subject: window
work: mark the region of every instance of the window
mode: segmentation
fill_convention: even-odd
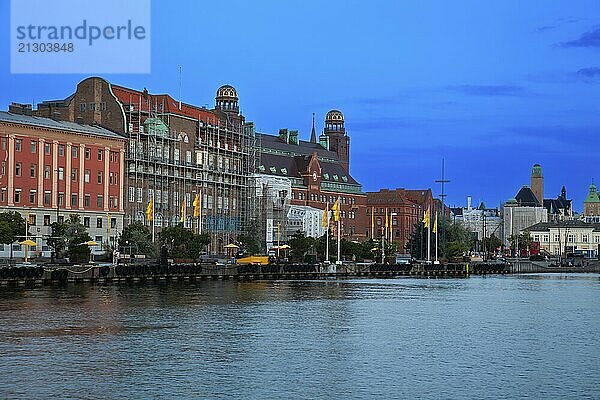
[[[78,173],[78,169],[74,168],[73,167],[71,174],[71,179],[74,183],[75,182],[77,181]]]
[[[36,215],[34,214],[29,214],[29,219],[28,224],[32,226],[35,226],[36,224]]]
[[[97,180],[98,184],[102,184],[103,176],[103,175],[102,171],[98,171],[97,178]]]
[[[103,150],[100,150],[99,148],[98,153],[98,161],[102,161],[103,157]]]
[[[16,203],[20,203],[21,199],[21,189],[15,189],[14,196],[14,202]]]
[[[51,192],[49,191],[45,191],[44,194],[44,203],[45,205],[49,205],[51,201]]]
[[[72,158],[77,158],[78,156],[78,148],[76,147],[72,147]]]
[[[65,148],[65,146],[61,144],[58,148],[59,152],[59,156],[62,157],[64,156]]]
[[[35,203],[36,195],[36,190],[30,190],[29,199],[30,204],[31,204]]]
[[[16,163],[15,166],[15,174],[17,177],[21,176],[21,163]]]
[[[129,197],[129,202],[134,202],[135,200],[135,188],[133,187],[129,187],[128,190],[128,195],[129,193],[128,199]]]
[[[91,112],[95,111],[96,107],[96,104],[92,102],[93,103],[89,103],[89,111],[93,111]]]
[[[138,188],[137,189],[137,201],[138,203],[142,203],[143,192],[141,187],[140,187]]]
[[[90,217],[84,217],[83,222],[84,227],[89,228],[90,226]]]
[[[6,150],[7,139],[4,137],[3,139],[2,137],[1,144],[1,148],[2,150]]]
[[[87,148],[85,148],[85,159],[89,160],[91,156],[91,149]]]
[[[109,174],[109,184],[112,185],[115,183],[114,174],[115,173],[111,172]]]
[[[31,178],[35,178],[36,177],[37,165],[35,164],[31,164],[30,169],[30,176]]]
[[[31,153],[34,154],[37,152],[37,142],[35,141],[31,141],[30,145]]]
[[[116,229],[117,225],[117,219],[115,218],[111,218],[110,223],[110,228],[112,229]]]
[[[15,151],[20,152],[22,147],[22,140],[20,139],[16,139],[15,142]]]
[[[102,220],[104,220],[100,217],[98,217],[97,220],[96,227],[98,228],[102,228]]]
[[[59,167],[58,170],[58,178],[59,180],[63,180],[64,178],[64,169],[63,167]]]
[[[48,165],[47,164],[44,168],[44,179],[50,179],[50,166]]]
[[[58,205],[60,206],[64,206],[64,193],[58,193]]]
[[[582,242],[584,243],[588,243],[589,238],[588,235],[589,234],[583,234],[582,237]]]
[[[45,226],[49,226],[50,224],[50,215],[44,215],[43,218],[43,225]]]
[[[101,101],[100,106],[101,111],[105,111],[106,109],[106,102],[102,102]]]
[[[85,112],[86,110],[86,103],[81,103],[80,106],[80,112]]]
[[[89,207],[90,205],[90,196],[89,194],[85,194],[84,197],[84,207]]]
[[[46,155],[50,155],[51,153],[51,144],[49,143],[45,143],[45,144],[44,148],[45,152]]]
[[[97,205],[100,209],[103,205],[103,197],[102,195],[98,195],[97,198]]]
[[[85,183],[89,183],[90,179],[90,170],[85,170],[84,175],[84,181]]]

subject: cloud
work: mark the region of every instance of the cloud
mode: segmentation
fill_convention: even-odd
[[[580,77],[585,79],[589,79],[600,78],[600,67],[586,67],[588,68],[584,68],[577,70],[576,75]]]
[[[559,47],[570,48],[600,48],[600,24],[591,30],[580,35],[581,36],[577,39],[561,43]]]
[[[509,85],[459,85],[455,86],[449,86],[448,89],[455,92],[473,96],[519,96],[525,94],[525,88],[521,86]]]
[[[535,29],[536,32],[543,32],[555,29],[558,26],[556,25],[549,25],[545,26],[542,26]]]

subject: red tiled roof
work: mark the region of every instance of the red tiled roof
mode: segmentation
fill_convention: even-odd
[[[168,94],[161,94],[157,95],[149,94],[144,99],[144,93],[140,91],[116,85],[111,85],[113,93],[124,105],[132,105],[136,111],[149,112],[151,111],[169,113],[188,117],[215,125],[219,125],[219,117],[214,113],[209,110],[183,103],[181,105],[181,109],[179,109],[179,103]]]

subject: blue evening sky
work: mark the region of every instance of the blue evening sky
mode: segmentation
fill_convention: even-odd
[[[440,190],[433,180],[439,179],[442,157],[446,162],[448,204],[463,205],[468,195],[491,206],[514,196],[521,185],[528,184],[532,164],[541,163],[545,178],[545,197],[556,197],[564,184],[578,212],[592,178],[599,182],[600,86],[600,1],[234,1],[190,1],[154,1],[152,7],[152,74],[143,75],[104,75],[114,83],[178,97],[178,64],[183,66],[183,101],[199,105],[213,105],[215,88],[228,82],[237,88],[243,113],[263,132],[276,133],[279,128],[299,129],[304,140],[310,136],[312,111],[317,114],[318,130],[322,130],[324,114],[335,107],[344,113],[351,142],[351,173],[369,191],[381,188],[432,188],[437,196]],[[2,19],[0,50],[4,55],[0,64],[0,108],[6,109],[10,101],[28,102],[67,97],[85,75],[11,75],[8,53],[9,3],[2,0],[0,8]],[[115,63],[130,63],[136,60],[114,59]]]

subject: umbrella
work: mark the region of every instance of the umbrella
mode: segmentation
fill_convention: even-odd
[[[290,247],[290,246],[286,244],[281,246],[280,245],[280,249],[289,249]]]
[[[370,250],[372,251],[376,251],[380,249],[377,247],[375,247]]]
[[[94,246],[98,245],[98,243],[92,240],[89,240],[89,241],[81,243],[81,245]]]
[[[240,247],[234,244],[229,244],[223,247],[226,247],[224,248],[231,249],[237,249]]]
[[[37,243],[29,239],[19,242],[20,245],[33,246],[37,246]]]

